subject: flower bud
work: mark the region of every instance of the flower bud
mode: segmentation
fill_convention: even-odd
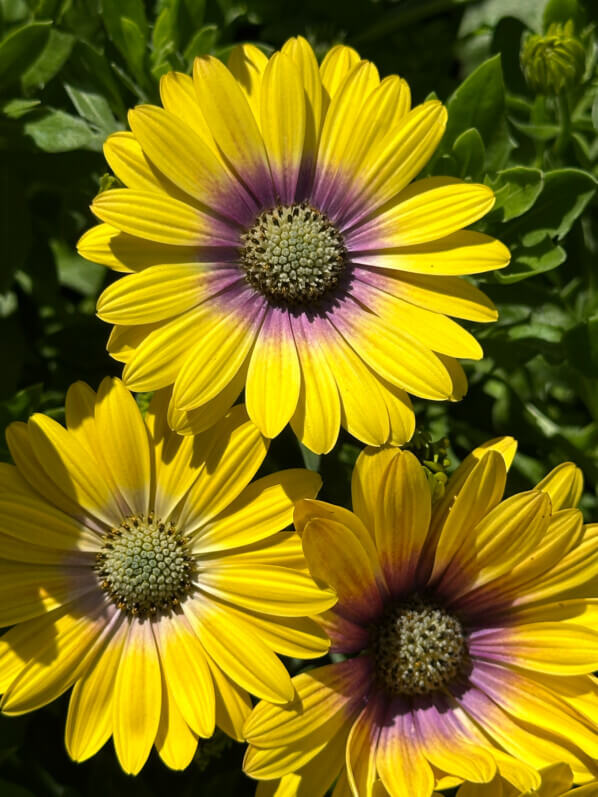
[[[544,35],[531,35],[524,41],[520,56],[522,68],[527,82],[534,91],[541,94],[558,94],[564,89],[580,83],[585,67],[585,53],[583,45],[575,36],[573,23],[570,19],[566,24],[552,23]]]

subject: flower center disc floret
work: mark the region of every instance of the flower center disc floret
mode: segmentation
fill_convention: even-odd
[[[136,515],[124,519],[119,528],[114,528],[105,536],[103,547],[97,555],[96,570],[102,588],[118,608],[129,615],[142,618],[173,609],[188,595],[191,589],[194,569],[187,539],[182,536],[173,522],[165,523],[151,513],[147,515]]]
[[[460,621],[454,616],[416,596],[411,600],[395,605],[388,610],[381,620],[372,630],[372,644],[378,681],[390,694],[421,695],[432,693],[449,684],[462,670],[467,657],[466,643]]]
[[[326,215],[305,203],[276,207],[261,213],[251,228],[242,236],[241,263],[249,284],[274,303],[290,306],[311,304],[316,302],[336,287],[345,268],[347,252],[341,235]]]

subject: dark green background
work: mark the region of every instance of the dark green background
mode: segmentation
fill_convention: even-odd
[[[584,507],[588,519],[598,519],[598,297],[594,289],[598,271],[598,231],[595,192],[598,173],[598,79],[596,71],[596,3],[571,0],[378,0],[308,0],[303,2],[164,0],[155,4],[132,0],[0,0],[0,359],[0,428],[39,409],[61,419],[65,390],[76,379],[86,379],[95,389],[103,375],[121,372],[104,350],[109,328],[94,316],[96,296],[114,275],[77,257],[76,238],[94,222],[87,206],[98,191],[111,183],[100,149],[107,134],[126,127],[126,109],[142,102],[156,102],[159,75],[173,68],[189,72],[194,56],[209,53],[225,58],[234,42],[252,41],[269,53],[292,35],[306,35],[320,58],[334,43],[345,42],[376,63],[382,75],[398,72],[410,82],[415,103],[434,93],[449,106],[449,128],[428,172],[487,182],[497,190],[497,207],[479,227],[511,246],[514,261],[506,271],[476,281],[498,304],[501,321],[489,327],[476,326],[487,356],[481,363],[466,364],[471,385],[468,397],[458,405],[416,403],[418,423],[435,437],[449,436],[453,465],[477,443],[500,434],[514,434],[521,443],[509,490],[525,489],[559,461],[573,458],[586,472]],[[99,795],[226,795],[252,793],[252,785],[240,773],[242,747],[222,740],[200,745],[197,761],[183,774],[169,772],[154,755],[136,779],[121,774],[110,744],[88,764],[71,764],[63,747],[65,698],[28,717],[0,720],[0,793],[3,797]],[[586,73],[561,99],[534,96],[527,88],[518,62],[521,37],[571,17],[586,50]],[[323,497],[346,504],[350,471],[360,446],[345,435],[331,454],[319,460],[304,453],[308,465],[320,468],[325,481]],[[301,465],[303,455],[290,431],[273,443],[267,469]],[[2,441],[0,458],[10,458]]]

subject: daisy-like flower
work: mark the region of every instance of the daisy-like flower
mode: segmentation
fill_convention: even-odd
[[[467,381],[457,358],[481,358],[478,342],[449,316],[481,322],[495,321],[496,309],[483,293],[459,277],[506,266],[510,254],[501,243],[481,233],[462,230],[488,213],[495,200],[489,187],[440,176],[411,183],[432,155],[444,131],[447,113],[439,101],[428,101],[410,110],[410,93],[406,82],[393,74],[380,81],[376,67],[346,46],[333,47],[319,67],[307,41],[293,38],[269,59],[252,45],[234,49],[227,67],[214,57],[196,59],[193,78],[173,72],[161,78],[162,108],[145,104],[129,112],[131,131],[114,133],[105,144],[106,159],[126,188],[107,191],[96,197],[91,209],[103,223],[87,232],[78,243],[82,256],[127,274],[105,290],[98,302],[98,316],[114,326],[107,348],[114,358],[125,363],[123,378],[128,388],[144,391],[173,386],[168,421],[177,432],[199,432],[233,404],[244,388],[248,414],[266,437],[275,437],[289,421],[298,437],[314,452],[330,451],[341,426],[367,444],[401,443],[412,437],[414,420],[409,394],[433,400],[462,398]]]
[[[96,394],[82,382],[70,387],[66,402],[66,428],[42,414],[10,426],[6,436],[16,465],[0,465],[0,626],[15,626],[0,638],[0,707],[5,714],[21,714],[45,705],[73,686],[66,725],[66,747],[73,760],[89,759],[112,735],[122,769],[133,774],[142,768],[154,744],[166,765],[180,770],[190,762],[200,737],[211,737],[215,724],[237,740],[252,705],[248,693],[285,703],[295,695],[290,677],[276,653],[307,658],[320,656],[329,648],[326,636],[309,616],[333,605],[336,596],[317,586],[308,573],[296,533],[276,533],[291,522],[294,501],[317,494],[320,477],[305,470],[287,470],[249,483],[262,462],[269,446],[241,406],[233,408],[213,429],[196,438],[176,435],[166,426],[166,396],[157,393],[144,421],[132,396],[118,380],[105,379]]]
[[[250,744],[244,764],[248,775],[271,782],[260,785],[259,795],[321,797],[338,776],[333,795],[423,797],[465,781],[484,785],[498,775],[522,793],[541,786],[539,770],[559,762],[569,766],[577,783],[587,783],[598,775],[598,683],[591,673],[598,668],[598,619],[596,589],[598,566],[598,525],[583,525],[581,512],[575,508],[583,485],[580,471],[569,462],[556,468],[532,490],[503,499],[507,469],[516,449],[512,438],[502,438],[476,449],[453,474],[444,497],[433,506],[424,470],[409,451],[364,449],[355,466],[352,488],[354,512],[314,500],[299,501],[294,518],[312,574],[337,589],[339,604],[321,617],[333,650],[345,659],[298,675],[293,680],[298,696],[295,703],[283,708],[261,701],[244,727]]]

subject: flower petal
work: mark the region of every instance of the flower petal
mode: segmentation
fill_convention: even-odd
[[[316,337],[310,335],[309,324],[302,313],[298,318],[293,318],[292,327],[301,369],[301,385],[296,409],[290,423],[296,435],[306,447],[316,453],[328,453],[334,446],[338,437],[341,417],[340,399],[334,376],[327,361],[325,353],[320,346]]]
[[[183,770],[191,763],[197,749],[198,741],[197,735],[192,731],[185,721],[175,701],[167,682],[163,678],[162,687],[162,706],[159,725],[155,742],[156,748],[162,760],[170,769]]]
[[[261,106],[261,90],[263,73],[268,63],[268,58],[259,48],[251,44],[240,44],[232,48],[226,66],[233,75],[243,91],[258,124],[260,120]]]
[[[364,797],[373,797],[376,774],[376,755],[380,731],[384,718],[384,707],[380,700],[370,700],[366,705],[353,724],[347,740],[346,749],[346,771],[352,793]]]
[[[384,786],[392,797],[403,797],[407,794],[417,797],[430,797],[434,788],[434,774],[424,755],[416,734],[413,716],[402,699],[395,699],[388,705],[386,717],[381,728],[376,755],[376,767]]]
[[[152,466],[148,432],[134,398],[119,379],[105,378],[99,387],[95,409],[95,416],[98,432],[98,439],[103,460],[118,485],[119,492],[125,499],[132,514],[146,514],[149,510]]]
[[[503,268],[510,262],[510,252],[501,242],[484,234],[468,230],[462,230],[433,241],[416,245],[402,246],[391,246],[379,249],[379,241],[373,236],[366,241],[366,235],[360,245],[364,248],[357,253],[351,252],[351,258],[354,263],[382,269],[390,269],[415,274],[434,276],[452,276],[475,274]]]
[[[262,323],[266,309],[261,297],[254,295],[252,291],[246,290],[234,295],[234,301],[225,303],[216,317],[206,316],[201,330],[196,330],[196,344],[187,354],[177,375],[173,391],[173,402],[179,410],[191,410],[212,399],[227,386],[241,367],[253,346]]]
[[[537,484],[536,489],[545,491],[550,497],[553,512],[566,508],[576,508],[583,492],[583,475],[581,470],[570,461],[557,466]]]
[[[330,608],[336,603],[336,595],[333,590],[318,587],[309,575],[289,568],[253,563],[249,566],[237,564],[231,558],[222,560],[222,565],[217,560],[202,567],[199,581],[203,590],[226,602],[249,610],[288,617],[300,617],[317,614]],[[254,588],[259,582],[259,592]]]
[[[216,723],[226,734],[240,742],[245,740],[241,730],[252,709],[252,702],[247,692],[230,679],[212,660],[208,659],[215,685],[216,707]]]
[[[296,697],[289,706],[276,706],[263,701],[255,707],[244,727],[245,736],[250,744],[265,748],[274,748],[294,744],[307,737],[319,740],[318,732],[323,724],[337,716],[337,730],[341,724],[350,720],[368,687],[372,671],[372,664],[369,658],[362,657],[313,669],[294,677],[293,682]]]
[[[113,733],[114,681],[127,637],[128,624],[119,618],[104,645],[103,649],[93,665],[76,683],[71,695],[66,723],[65,742],[67,750],[72,759],[76,761],[84,761],[91,757],[102,747]]]
[[[216,58],[208,56],[195,59],[193,76],[198,99],[211,132],[223,154],[246,185],[250,186],[262,206],[268,207],[276,204],[265,146],[259,128],[240,85],[222,63]]]
[[[317,473],[302,469],[290,469],[265,476],[253,482],[221,513],[204,525],[199,509],[195,508],[192,523],[191,516],[180,523],[190,530],[199,524],[200,531],[195,538],[194,548],[198,554],[220,551],[247,545],[262,539],[288,526],[292,522],[294,504],[302,498],[314,498],[321,486],[321,477]]]
[[[282,204],[291,204],[294,200],[301,167],[306,127],[306,107],[303,81],[298,68],[286,54],[279,52],[271,56],[263,73],[260,94],[261,109],[260,118],[261,129],[270,164],[274,186]]]
[[[274,703],[285,703],[293,698],[293,690],[288,672],[275,654],[255,633],[251,623],[242,621],[239,613],[232,614],[224,605],[203,597],[183,603],[183,609],[188,620],[208,654],[215,662],[235,683],[258,697],[266,699]]]
[[[301,381],[301,370],[288,310],[273,307],[268,309],[251,354],[247,376],[246,393],[246,402],[249,415],[266,437],[272,438],[277,436],[288,422],[295,411],[299,396]]]
[[[374,571],[367,553],[357,538],[348,528],[337,522],[329,519],[314,518],[306,526],[302,534],[304,552],[313,576],[332,587],[338,595],[339,600],[336,611],[354,622],[365,624],[383,611],[383,603]]]
[[[162,684],[158,653],[150,621],[140,621],[134,619],[129,622],[129,629],[122,653],[114,685],[114,704],[113,708],[114,740],[115,749],[122,768],[129,774],[137,774],[145,764],[155,740],[160,720]]]
[[[162,617],[156,624],[156,637],[164,676],[173,699],[184,720],[195,734],[207,738],[213,735],[215,724],[215,695],[213,681],[206,654],[197,636],[184,615],[178,613],[169,617]]]
[[[404,452],[389,463],[381,482],[375,518],[375,539],[386,581],[392,593],[396,594],[413,588],[419,558],[427,537],[431,513],[431,494],[424,471],[416,457],[409,452]]]
[[[198,209],[169,196],[131,189],[112,189],[97,196],[91,206],[92,211],[97,217],[115,227],[123,232],[159,243],[180,246],[215,246],[234,247],[239,245],[238,234],[233,227]]]
[[[133,132],[148,158],[166,177],[187,194],[234,223],[241,225],[250,223],[256,207],[242,189],[240,183],[223,165],[221,160],[184,121],[165,110],[151,105],[140,105],[130,111],[128,117]]]

